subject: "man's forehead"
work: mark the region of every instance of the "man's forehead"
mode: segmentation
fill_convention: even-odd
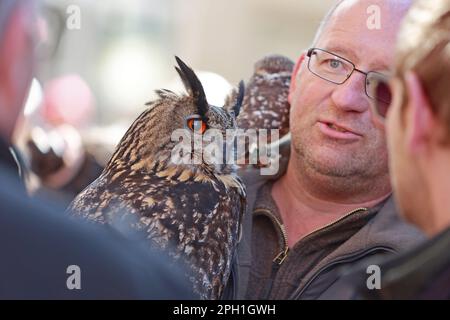
[[[342,0],[338,2],[332,15],[333,16],[341,14],[341,13],[350,12],[353,14],[360,14],[364,15],[369,11],[368,8],[372,8],[375,6],[384,11],[391,12],[399,12],[403,15],[413,4],[414,0]]]
[[[367,35],[378,34],[387,36],[391,36],[397,33],[401,21],[414,0],[342,0],[326,19],[323,33],[330,29],[340,29],[348,31],[360,31],[366,33]],[[377,24],[374,26],[374,21]]]
[[[329,19],[316,42],[315,46],[335,53],[351,61],[358,66],[364,65],[364,68],[377,71],[389,70],[393,61],[394,47],[401,20],[410,6],[411,0],[343,0],[331,15]],[[371,18],[368,8],[373,5],[379,5],[380,22],[381,24],[380,28],[374,30],[368,26],[368,22]]]

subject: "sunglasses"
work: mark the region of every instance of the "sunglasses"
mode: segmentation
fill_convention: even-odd
[[[383,122],[385,118],[392,103],[393,93],[389,82],[389,78],[380,74],[376,74],[371,77],[370,81],[372,82],[370,86],[367,86],[371,89],[370,95],[375,98],[371,102],[371,104],[374,114],[380,118]]]

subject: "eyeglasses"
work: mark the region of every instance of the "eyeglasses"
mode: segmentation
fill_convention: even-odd
[[[317,48],[310,48],[307,53],[307,57],[309,57],[308,68],[313,74],[325,80],[339,85],[345,83],[355,71],[365,75],[365,92],[368,97],[375,101],[372,105],[374,106],[378,115],[383,118],[385,117],[390,104],[391,104],[392,96],[390,88],[388,84],[388,77],[378,72],[373,71],[365,72],[356,68],[356,66],[350,61],[331,52]]]
[[[371,85],[372,95],[377,98],[372,101],[371,106],[373,111],[375,115],[377,115],[380,120],[384,121],[388,112],[390,106],[391,106],[393,98],[393,92],[389,80],[384,76],[382,77],[376,77],[372,80],[373,82],[372,87]]]

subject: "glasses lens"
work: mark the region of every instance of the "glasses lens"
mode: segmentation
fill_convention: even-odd
[[[379,115],[384,118],[386,117],[388,110],[392,100],[392,95],[390,87],[387,82],[381,81],[377,84],[375,92],[376,97],[376,110]]]
[[[310,51],[310,59],[308,65],[310,71],[321,78],[326,80],[337,84],[341,84],[345,82],[353,71],[354,67],[351,63],[338,56],[320,49],[315,49]]]
[[[387,78],[383,76],[376,73],[369,73],[367,80],[367,92],[370,98],[372,98],[376,113],[383,118],[385,118],[387,114],[390,105],[392,101],[392,93]]]

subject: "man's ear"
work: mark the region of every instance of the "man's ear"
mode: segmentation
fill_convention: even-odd
[[[407,123],[406,125],[407,129],[407,144],[409,149],[412,154],[416,154],[420,153],[427,148],[432,137],[433,131],[435,127],[435,119],[430,102],[418,76],[412,72],[406,74],[405,80],[408,97],[408,103],[410,110],[404,110],[407,114],[405,118]]]
[[[306,54],[306,51],[301,54],[301,55],[298,59],[294,67],[291,78],[289,92],[288,98],[288,102],[291,103],[291,96],[294,91],[295,91],[296,85],[296,81],[297,75],[305,58]]]

